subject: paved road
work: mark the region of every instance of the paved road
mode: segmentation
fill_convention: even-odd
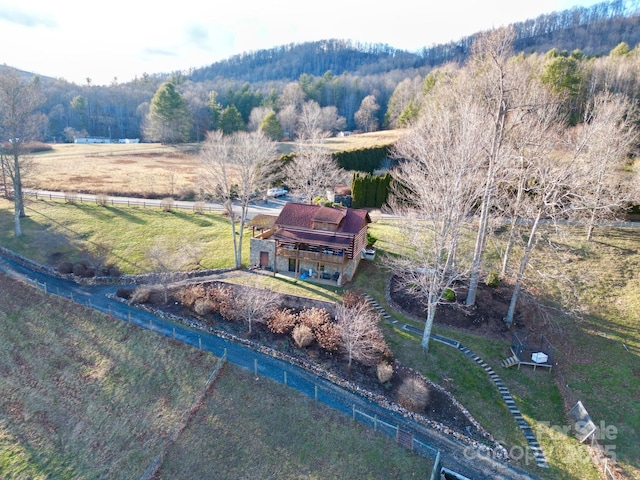
[[[265,204],[262,199],[258,199],[250,204],[248,217],[251,218],[260,213],[278,215],[284,204],[293,200],[289,195],[277,198],[269,198],[267,203]],[[153,207],[160,208],[162,204],[162,199],[148,199],[132,197],[114,196],[108,196],[100,201],[105,201],[110,205],[119,205]],[[66,200],[69,194],[57,191],[24,189],[25,196],[37,199],[60,200]],[[197,202],[175,200],[173,203],[173,208],[177,209],[194,211]],[[88,203],[96,203],[96,194],[73,194],[74,201]],[[205,202],[204,207],[205,211],[222,211],[223,207],[221,203],[211,202]]]
[[[242,344],[180,324],[171,322],[145,311],[107,297],[117,289],[118,285],[82,286],[70,280],[50,275],[7,256],[0,251],[0,271],[19,280],[36,283],[47,292],[65,297],[123,320],[198,348],[206,350],[217,356],[221,356],[226,352],[228,361],[289,386],[350,416],[354,409],[365,412],[372,418],[377,418],[382,428],[385,422],[390,425],[398,425],[402,431],[411,432],[415,439],[429,446],[426,453],[435,454],[435,448],[440,451],[441,465],[473,479],[505,479],[528,480],[534,477],[478,453],[452,437],[409,419],[390,409],[386,408],[323,377],[300,367],[257,351]]]

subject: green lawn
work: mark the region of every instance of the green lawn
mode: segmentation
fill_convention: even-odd
[[[134,274],[143,273],[150,268],[145,254],[156,242],[163,241],[178,248],[183,245],[198,245],[202,247],[200,268],[227,268],[233,266],[233,249],[229,247],[230,233],[229,221],[219,213],[214,212],[199,214],[177,210],[167,213],[158,208],[105,206],[89,203],[72,204],[61,202],[29,201],[26,208],[27,218],[22,220],[23,238],[15,239],[13,227],[12,204],[3,199],[0,202],[0,243],[5,247],[43,263],[55,264],[61,260],[77,261],[88,259],[93,262],[97,260],[118,266],[123,273]],[[245,235],[243,247],[247,259],[249,253],[249,235]]]

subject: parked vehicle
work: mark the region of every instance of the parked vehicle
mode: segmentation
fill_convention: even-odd
[[[271,188],[267,190],[267,196],[274,197],[278,197],[286,195],[288,192],[288,190],[283,188]]]

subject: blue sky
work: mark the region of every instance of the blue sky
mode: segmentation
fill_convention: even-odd
[[[451,41],[481,31],[579,5],[589,6],[599,2],[591,0],[464,0],[434,1],[396,0],[384,4],[359,0],[325,0],[321,2],[304,2],[289,0],[266,0],[224,1],[182,0],[168,3],[115,0],[100,3],[76,0],[0,0],[0,63],[43,75],[84,84],[89,77],[94,85],[128,81],[145,73],[162,73],[201,67],[236,54],[285,44],[335,38],[374,43],[385,43],[393,47],[415,51],[422,47]]]

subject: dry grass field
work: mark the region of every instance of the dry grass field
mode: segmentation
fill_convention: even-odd
[[[26,187],[49,190],[114,195],[139,196],[148,198],[169,196],[184,197],[194,192],[198,174],[197,146],[192,144],[175,146],[155,144],[103,144],[89,145],[67,144],[54,144],[53,150],[33,155],[31,162],[31,169],[24,182]]]
[[[200,191],[198,153],[198,144],[168,145],[142,143],[138,144],[54,144],[52,150],[33,155],[30,169],[24,180],[26,188],[71,192],[132,196],[151,198],[173,197],[179,199],[191,198]],[[393,143],[400,136],[400,131],[394,130],[331,138],[325,143],[329,151],[350,150]],[[288,142],[279,144],[280,153],[287,153],[293,150],[293,143]]]

